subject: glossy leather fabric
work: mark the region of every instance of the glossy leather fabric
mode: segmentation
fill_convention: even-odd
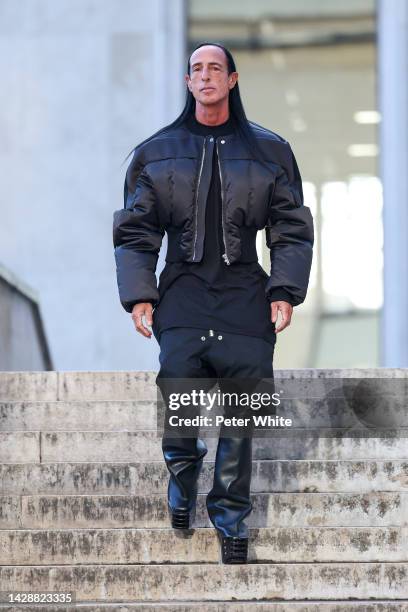
[[[206,379],[207,388],[211,388],[209,381],[218,382],[220,389],[227,391],[238,390],[243,379],[272,378],[274,345],[256,337],[228,333],[205,329],[175,327],[164,331],[160,338],[160,370],[156,380],[166,405],[166,414],[169,414],[169,397],[172,392],[187,392],[190,383],[188,379]],[[235,435],[232,428],[221,425],[215,461],[213,485],[206,498],[206,504],[210,520],[221,535],[248,538],[248,528],[244,520],[252,510],[250,492],[252,468],[252,431],[245,435]],[[176,436],[168,430],[163,431],[162,450],[169,473],[168,500],[171,508],[192,510],[195,506],[197,495],[197,481],[208,449],[197,428],[190,438]],[[242,416],[248,410],[234,406],[225,409],[225,416]],[[188,415],[187,407],[183,414]]]
[[[204,255],[206,203],[212,174],[211,170],[214,148],[217,152],[222,201],[223,257],[224,264],[257,262],[256,233],[265,229],[266,243],[270,250],[270,275],[265,287],[266,297],[283,290],[289,293],[291,304],[297,305],[305,301],[312,261],[314,238],[314,224],[310,208],[304,205],[301,175],[291,146],[288,141],[277,134],[251,122],[250,126],[262,152],[263,163],[250,153],[238,132],[217,137],[192,134],[185,125],[169,129],[137,147],[126,172],[124,188],[124,207],[113,213],[113,240],[119,296],[124,309],[130,313],[135,303],[142,301],[158,304],[159,295],[155,273],[160,249],[165,233],[168,240],[166,262],[200,263]]]

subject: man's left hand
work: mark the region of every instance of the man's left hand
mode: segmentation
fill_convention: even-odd
[[[278,333],[283,330],[290,325],[293,310],[293,306],[289,303],[285,301],[275,301],[271,303],[271,322],[276,323],[279,311],[281,314],[281,322],[279,326],[275,328],[275,332]]]

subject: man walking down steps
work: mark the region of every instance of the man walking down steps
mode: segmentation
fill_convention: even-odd
[[[217,379],[222,390],[228,387],[227,380],[272,379],[275,336],[290,324],[293,307],[303,302],[306,296],[312,259],[313,221],[309,208],[304,205],[300,173],[290,145],[283,137],[247,120],[241,100],[235,63],[229,51],[220,45],[203,43],[196,48],[189,58],[186,76],[187,92],[185,107],[178,118],[136,147],[126,174],[123,209],[114,213],[114,241],[119,293],[122,306],[132,315],[137,331],[147,338],[151,337],[150,325],[160,346],[160,370],[156,381],[167,403],[169,383],[174,391],[181,389],[181,380]],[[244,520],[251,512],[252,431],[242,436],[221,427],[216,456],[213,486],[206,499],[209,518],[219,534],[223,563],[247,563],[248,528]],[[175,529],[188,529],[193,522],[197,493],[197,481],[207,449],[203,441],[196,436],[187,437],[175,436],[166,428],[162,441],[163,454],[169,472],[168,503],[172,524]],[[258,262],[256,243],[257,232],[264,229],[271,254],[271,274],[267,275]],[[157,288],[155,270],[164,231],[169,236],[166,263]],[[283,319],[276,328],[278,311]]]

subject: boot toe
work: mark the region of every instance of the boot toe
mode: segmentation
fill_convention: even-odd
[[[219,534],[218,533],[221,545],[222,561],[225,564],[242,564],[247,563],[248,547],[248,538],[233,537],[225,536]]]
[[[187,530],[192,529],[192,525],[194,521],[195,515],[195,506],[192,510],[180,509],[173,509],[168,505],[168,509],[171,519],[171,524],[172,528],[180,530]]]

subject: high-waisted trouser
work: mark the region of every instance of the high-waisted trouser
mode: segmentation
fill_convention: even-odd
[[[186,392],[188,385],[187,379],[213,379],[213,384],[218,383],[220,390],[231,391],[231,379],[249,379],[272,379],[274,345],[261,338],[239,334],[227,333],[214,330],[178,327],[163,331],[160,337],[160,369],[156,382],[162,393],[166,415],[178,413],[169,410],[170,393]],[[244,521],[252,509],[250,494],[252,467],[252,435],[247,428],[245,435],[233,435],[233,428],[221,424],[215,460],[213,485],[206,499],[208,515],[215,528],[224,536],[248,537],[248,528]],[[162,446],[165,461],[170,474],[168,489],[168,502],[172,510],[191,510],[195,507],[197,494],[197,482],[204,458],[208,450],[204,441],[198,437],[198,430],[190,437],[178,437],[166,426],[163,433]],[[240,415],[236,405],[230,414],[224,405],[224,416]],[[248,406],[244,414],[248,417]],[[179,378],[183,381],[172,380]]]

